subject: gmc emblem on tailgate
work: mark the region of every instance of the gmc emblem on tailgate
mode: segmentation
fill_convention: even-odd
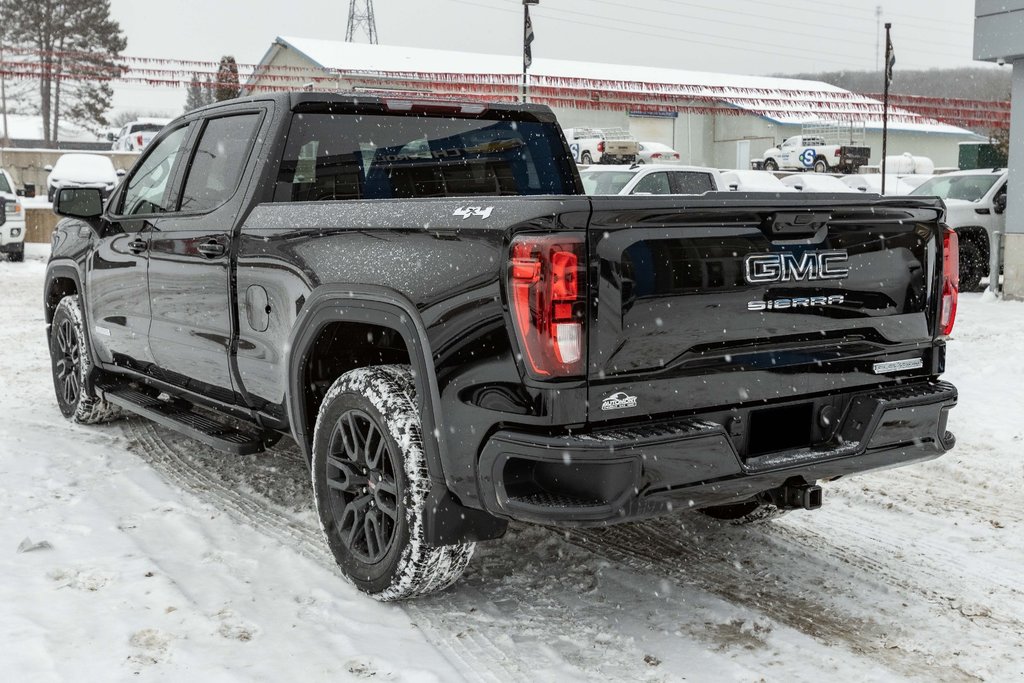
[[[846,278],[850,271],[845,265],[848,259],[847,251],[807,251],[798,255],[789,253],[773,254],[750,254],[745,259],[744,277],[748,284],[756,284],[805,280],[833,280]]]

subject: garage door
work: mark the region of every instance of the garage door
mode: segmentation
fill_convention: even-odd
[[[675,119],[669,118],[641,117],[631,117],[629,125],[631,134],[640,141],[658,142],[673,147],[673,128]]]

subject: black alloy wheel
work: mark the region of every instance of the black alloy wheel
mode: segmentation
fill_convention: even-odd
[[[56,350],[54,367],[55,379],[58,386],[58,396],[66,406],[77,406],[81,394],[80,369],[82,350],[82,346],[75,328],[71,320],[63,317],[59,322],[54,332]]]
[[[331,531],[352,555],[361,562],[373,565],[385,557],[394,542],[398,525],[399,498],[396,474],[398,459],[374,420],[362,410],[350,409],[341,415],[332,432],[326,463],[326,483],[330,490],[330,503],[335,524]]]

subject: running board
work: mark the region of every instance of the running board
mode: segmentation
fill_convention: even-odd
[[[104,386],[98,383],[96,388],[105,400],[221,451],[236,455],[248,455],[263,452],[265,448],[263,437],[248,434],[214,420],[194,410],[192,405],[182,400],[165,401],[130,386]]]

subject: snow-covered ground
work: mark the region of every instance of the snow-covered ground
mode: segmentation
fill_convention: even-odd
[[[292,447],[253,457],[227,457],[138,418],[86,429],[61,418],[53,396],[40,304],[45,247],[30,245],[25,264],[0,263],[0,672],[11,681],[200,680],[204,681],[356,680],[432,681],[489,680],[813,681],[826,680],[1010,681],[1024,679],[1024,357],[1024,304],[988,301],[979,295],[963,295],[947,376],[962,392],[949,424],[959,440],[956,450],[933,462],[828,484],[823,508],[752,528],[731,528],[694,515],[572,534],[516,525],[503,540],[482,545],[462,582],[445,594],[402,605],[380,605],[361,595],[338,575],[320,539],[310,504],[305,467]],[[18,552],[26,538],[49,547]]]

